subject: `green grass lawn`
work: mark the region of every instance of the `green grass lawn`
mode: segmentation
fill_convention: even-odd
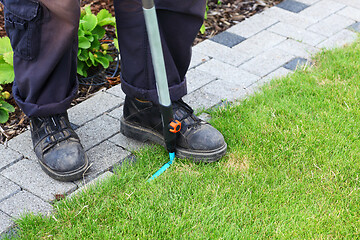
[[[138,162],[132,166],[126,166],[116,171],[115,176],[105,181],[102,185],[74,198],[57,203],[55,217],[26,216],[18,221],[21,239],[212,239],[360,239],[360,89],[360,40],[345,48],[320,53],[315,58],[316,64],[313,68],[299,71],[290,76],[273,81],[260,92],[236,105],[212,111],[212,124],[223,133],[228,144],[228,154],[216,164],[194,164],[185,160],[177,160],[169,170],[150,183],[145,182],[169,158],[162,147],[150,147],[137,153]]]

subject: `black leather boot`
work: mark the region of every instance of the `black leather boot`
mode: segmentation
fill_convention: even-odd
[[[186,158],[194,160],[196,162],[200,161],[205,162],[212,162],[216,161],[226,153],[227,146],[221,133],[207,122],[203,121],[194,115],[190,106],[189,106],[181,100],[172,103],[175,119],[181,122],[182,126],[181,131],[177,133],[176,155],[181,158]],[[162,130],[163,129],[159,106],[151,102],[137,100],[132,98],[126,97],[124,107],[124,112],[121,121],[121,132],[126,136],[143,142],[148,140],[165,146]]]
[[[41,167],[48,175],[57,180],[64,181],[73,181],[81,178],[88,167],[88,161],[78,136],[74,131],[71,126],[66,113],[61,114],[45,117],[31,117],[30,120],[31,132],[34,149]]]

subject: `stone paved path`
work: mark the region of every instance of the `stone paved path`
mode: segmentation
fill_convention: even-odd
[[[261,85],[274,77],[285,75],[293,71],[298,64],[303,64],[310,60],[310,56],[322,48],[330,48],[343,45],[354,41],[360,31],[360,0],[286,0],[280,4],[250,18],[236,25],[222,33],[193,47],[193,58],[187,76],[189,94],[183,99],[196,109],[209,108],[225,100],[230,101],[243,98],[248,94],[253,93]],[[119,85],[108,90],[100,92],[93,97],[69,110],[70,119],[81,139],[92,165],[88,175],[81,181],[66,183],[56,181],[47,176],[40,168],[36,161],[36,156],[32,151],[32,147],[29,130],[9,141],[7,147],[0,145],[0,233],[6,232],[13,223],[13,219],[28,211],[47,214],[53,209],[51,203],[55,198],[55,194],[68,194],[73,192],[93,180],[111,175],[112,166],[119,163],[131,155],[131,150],[141,147],[140,143],[126,138],[119,133],[119,120],[122,114],[122,108],[124,97]]]

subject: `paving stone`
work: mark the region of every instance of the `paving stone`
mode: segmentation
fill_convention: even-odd
[[[266,16],[262,13],[253,16],[233,26],[227,30],[227,31],[238,35],[243,37],[248,38],[263,30],[264,30],[278,22],[276,19]]]
[[[5,145],[0,144],[0,170],[10,164],[17,161],[22,158],[22,155],[19,153],[13,150],[8,147],[3,146]]]
[[[286,0],[275,6],[281,8],[285,10],[287,10],[291,12],[298,13],[308,7],[310,6],[308,5],[297,1],[291,0]]]
[[[245,89],[242,85],[234,83],[231,83],[221,79],[218,79],[203,87],[202,91],[210,95],[214,95],[218,97],[223,101],[225,100],[228,101],[233,101],[237,99],[243,99],[246,94],[247,93]]]
[[[33,146],[31,138],[31,134],[30,130],[28,130],[23,133],[10,140],[8,143],[8,147],[20,153],[25,157],[32,160],[37,161],[37,158],[35,153],[33,150]]]
[[[287,63],[283,65],[284,68],[289,70],[294,71],[300,67],[304,66],[305,65],[311,65],[307,59],[298,57],[293,59]]]
[[[202,114],[198,116],[198,117],[204,121],[209,122],[211,119],[211,115],[207,113],[202,113]]]
[[[352,43],[357,38],[357,34],[356,33],[346,29],[343,30],[329,38],[316,46],[319,48],[326,48],[330,49],[332,48],[344,46],[344,45]]]
[[[119,85],[116,85],[106,90],[106,93],[109,93],[114,95],[122,99],[123,100],[125,100],[125,96],[126,96],[124,92],[123,92],[121,88],[121,84],[117,84]]]
[[[231,48],[232,47],[240,43],[245,40],[247,39],[243,37],[230,32],[225,31],[225,32],[220,33],[211,38],[210,40],[218,43]]]
[[[258,76],[262,77],[268,74],[281,66],[285,63],[289,61],[294,57],[293,55],[276,48],[275,49],[271,49],[259,55],[248,62],[242,65],[241,68],[245,70]]]
[[[192,69],[188,71],[186,75],[187,83],[187,89],[188,93],[190,93],[211,82],[215,80],[217,78],[216,77],[206,72],[201,71],[197,69]]]
[[[108,115],[115,118],[120,120],[123,114],[123,106],[116,108],[107,114]]]
[[[76,130],[76,131],[80,138],[85,150],[87,150],[96,145],[104,141],[108,138],[114,135],[120,131],[120,121],[113,118],[109,116],[103,115],[87,123],[83,126]]]
[[[284,68],[285,67],[281,67],[270,73],[261,79],[251,86],[249,87],[252,88],[254,92],[256,91],[260,91],[262,87],[266,84],[268,84],[271,80],[283,77],[293,72],[289,70]]]
[[[275,47],[278,49],[280,49],[288,53],[298,57],[309,58],[315,53],[320,50],[318,48],[311,46],[307,44],[296,41],[292,39],[286,39],[288,40],[282,42],[278,45]]]
[[[246,40],[234,47],[234,49],[247,53],[247,54],[255,56],[264,51],[269,49],[274,46],[286,40],[286,37],[264,30]]]
[[[292,73],[293,73],[292,71],[283,67],[281,67],[277,69],[266,76],[262,79],[260,80],[264,82],[269,81],[276,78],[280,78]]]
[[[190,64],[189,69],[191,69],[200,65],[204,63],[210,59],[209,56],[206,55],[198,52],[194,52],[193,50]]]
[[[183,100],[187,103],[197,112],[200,110],[202,110],[210,108],[221,102],[222,98],[215,95],[204,92],[202,88],[199,89],[183,97]]]
[[[283,36],[299,41],[306,43],[312,46],[315,46],[322,41],[323,41],[327,38],[326,37],[316,33],[291,25],[284,23],[279,23],[268,29],[268,30]]]
[[[351,6],[355,8],[360,9],[359,1],[357,0],[336,0],[336,2],[346,5]]]
[[[272,7],[264,12],[264,15],[270,18],[276,19],[278,21],[304,29],[317,22],[316,20],[310,17],[299,16],[301,15],[279,8],[275,7]]]
[[[345,17],[334,14],[324,19],[318,23],[313,25],[307,29],[309,30],[325,36],[329,37],[333,35],[343,29],[353,24],[355,21]]]
[[[84,179],[77,182],[77,183],[82,182],[88,182],[104,172],[110,170],[113,165],[120,162],[129,155],[131,154],[130,152],[123,149],[123,148],[116,146],[113,142],[106,141],[86,152],[91,166],[87,172]]]
[[[360,22],[357,22],[348,27],[349,30],[356,32],[360,32]]]
[[[117,144],[115,145],[120,146],[125,149],[129,151],[132,151],[137,150],[143,147],[148,145],[148,143],[144,143],[127,137],[122,134],[123,133],[119,133],[117,134],[108,140],[109,141],[112,143]]]
[[[352,7],[347,7],[343,9],[336,13],[337,14],[345,17],[350,18],[356,21],[360,22],[360,9]],[[360,3],[359,4],[360,6]]]
[[[296,1],[309,5],[313,5],[315,3],[321,1],[319,0],[296,0]]]
[[[307,8],[299,13],[299,15],[305,17],[309,17],[319,21],[331,15],[345,7],[345,5],[331,0],[323,0],[318,2]]]
[[[0,203],[0,210],[11,216],[15,218],[17,218],[24,214],[29,213],[40,214],[45,215],[45,216],[50,214],[52,210],[52,206],[48,203],[36,196],[27,191],[24,190],[16,194],[10,198]]]
[[[0,211],[0,235],[6,233],[12,225],[13,223],[12,219],[7,215],[4,213]]]
[[[213,59],[206,63],[196,68],[197,69],[210,74],[214,76],[229,82],[236,84],[238,84],[244,87],[248,86],[252,83],[258,81],[259,77],[244,70]]]
[[[193,47],[193,52],[197,52],[208,55],[209,56],[216,59],[232,65],[237,66],[241,64],[250,58],[251,58],[251,55],[230,48],[220,44],[212,41],[207,40],[200,43]],[[200,65],[201,66],[205,64],[207,63]]]
[[[83,102],[75,106],[68,110],[69,117],[69,121],[77,125],[82,125],[87,122],[99,116],[105,112],[110,110],[118,106],[123,103],[123,99],[107,93],[103,92],[97,94]]]
[[[78,189],[69,195],[68,198],[71,198],[83,192],[86,192],[87,189],[96,185],[100,184],[105,180],[109,178],[114,175],[112,172],[108,171],[106,171],[94,179],[84,184]]]
[[[41,168],[39,164],[34,161],[26,159],[24,159],[9,167],[2,171],[2,175],[19,185],[23,188],[41,198],[46,201],[51,201],[55,199],[55,194],[62,194],[70,192],[76,189],[76,185],[71,182],[63,182],[57,181],[48,176]]]
[[[13,182],[4,177],[0,175],[0,202],[12,195],[21,190],[21,188]]]

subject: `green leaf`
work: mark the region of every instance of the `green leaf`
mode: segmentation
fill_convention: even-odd
[[[84,8],[84,9],[86,13],[86,15],[91,15],[92,14],[91,10],[90,5],[86,5]]]
[[[0,64],[0,84],[5,84],[12,83],[14,81],[15,73],[14,75],[14,70],[12,66],[6,63],[7,64]]]
[[[79,27],[78,34],[79,38],[81,36],[85,36],[85,32],[80,28]]]
[[[98,25],[101,26],[110,25],[114,26],[115,24],[115,17],[110,17],[112,18],[108,18],[101,20],[103,21],[98,22]]]
[[[94,34],[98,36],[98,39],[102,39],[104,36],[106,32],[105,29],[100,26],[96,26],[92,31],[92,34]]]
[[[98,24],[99,26],[110,25],[115,25],[115,17],[113,17],[109,11],[105,9],[102,9],[97,15]]]
[[[91,45],[91,44],[86,37],[79,37],[79,48],[86,49],[88,49]]]
[[[109,67],[109,61],[106,57],[98,56],[99,57],[95,58],[95,62],[96,61],[102,65],[105,69]]]
[[[94,53],[93,55],[90,51],[89,53],[89,58],[94,66],[95,66],[95,58]]]
[[[7,122],[9,118],[9,114],[7,110],[1,107],[0,108],[0,123],[5,123]]]
[[[114,45],[119,52],[120,50],[119,49],[119,45],[118,40],[116,37],[113,41]]]
[[[80,20],[80,24],[83,30],[87,31],[91,31],[96,27],[97,23],[97,19],[95,15],[91,14],[92,15],[85,15],[81,21]]]
[[[9,53],[4,53],[3,57],[5,62],[10,65],[13,66],[13,57],[14,53],[12,52],[7,52]]]
[[[86,61],[89,57],[89,52],[87,50],[83,50],[79,56],[78,55],[78,60],[82,61]]]
[[[77,73],[82,76],[87,77],[87,73],[86,71],[87,67],[85,63],[83,62],[78,62],[77,67]]]
[[[99,50],[101,45],[99,41],[98,40],[97,38],[96,40],[91,43],[91,45],[90,49],[92,50],[96,49],[94,50]]]
[[[0,55],[6,53],[11,52],[13,51],[11,46],[10,39],[7,37],[1,37],[0,40]]]
[[[0,107],[3,108],[9,112],[14,112],[15,110],[15,108],[10,104],[4,101],[1,101],[0,99]]]
[[[200,33],[203,34],[205,33],[206,29],[205,30],[205,25],[203,24],[200,29]]]

